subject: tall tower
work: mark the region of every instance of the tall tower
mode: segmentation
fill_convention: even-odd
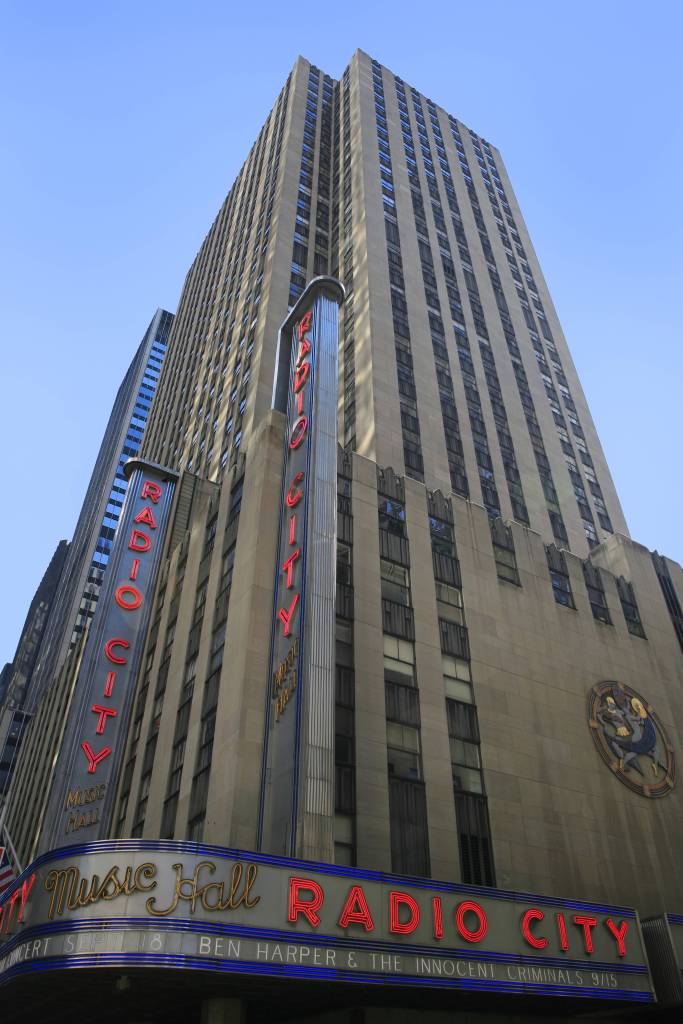
[[[627,536],[627,528],[597,434],[539,264],[498,150],[359,50],[338,85],[300,58],[189,271],[179,306],[174,349],[148,436],[147,449],[156,459],[217,480],[269,408],[276,329],[308,279],[329,270],[342,279],[347,289],[340,387],[345,447],[434,487],[445,488],[484,506],[490,514],[528,525],[546,539],[582,555],[615,531]]]
[[[1,821],[23,872],[1,900],[0,974],[23,991],[14,1014],[68,1017],[76,1000],[96,1000],[111,1019],[268,1020],[422,1021],[464,1015],[501,1021],[516,999],[520,1016],[542,1013],[563,997],[562,1016],[654,1001],[683,1003],[675,948],[681,949],[683,790],[675,775],[683,750],[683,568],[631,540],[584,396],[499,152],[444,110],[359,50],[338,82],[299,57],[187,275],[143,441],[121,513],[121,456],[136,455],[120,432],[107,450],[110,478],[74,541],[58,650],[51,686],[40,686]],[[124,432],[141,397],[140,368],[164,352],[151,341],[111,415]],[[111,560],[93,624],[73,639],[71,624],[90,611],[85,585],[100,581],[92,550]],[[62,971],[58,1006],[47,970]],[[640,935],[650,936],[650,977]],[[157,338],[168,313],[149,328]]]
[[[328,274],[344,282],[339,343],[336,571],[314,582],[335,599],[334,680],[324,679],[325,764],[296,764],[316,780],[316,835],[330,837],[325,859],[346,865],[527,891],[580,892],[584,898],[660,909],[683,898],[675,851],[682,841],[682,798],[673,781],[683,713],[679,641],[683,569],[631,540],[592,419],[500,154],[491,144],[359,50],[338,82],[299,57],[186,277],[141,455],[180,474],[142,658],[114,806],[111,836],[194,841],[282,854],[263,829],[272,730],[291,722],[304,689],[292,682],[302,647],[283,644],[297,604],[281,616],[274,595],[291,589],[292,560],[280,557],[297,536],[294,525],[283,543],[283,501],[297,503],[302,478],[285,478],[293,437],[275,388],[280,325],[306,340],[306,311],[296,305],[317,276]],[[601,720],[629,695],[629,714],[657,714],[659,761],[638,766],[617,743],[599,747]],[[14,817],[25,820],[33,797],[28,768],[16,786]],[[318,643],[322,630],[302,620],[302,645]]]
[[[153,398],[165,356],[173,315],[158,308],[119,386],[71,542],[62,542],[34,599],[24,631],[28,629],[36,600],[40,626],[37,641],[25,643],[23,634],[0,709],[0,795],[6,793],[15,770],[21,763],[17,756],[26,726],[35,714],[42,699],[52,688],[70,653],[74,651],[94,615],[128,485],[123,466],[127,460],[138,455]],[[60,702],[52,707],[52,745],[47,756],[53,761],[65,713],[65,706]],[[49,606],[41,612],[40,599],[49,583],[51,588]],[[22,666],[16,661],[22,652]]]
[[[173,315],[158,308],[135,353],[117,393],[83,502],[61,578],[59,598],[52,610],[33,675],[28,710],[34,708],[93,616],[128,484],[122,468],[126,460],[138,455],[164,359]]]

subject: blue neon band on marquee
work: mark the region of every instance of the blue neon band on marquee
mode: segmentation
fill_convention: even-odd
[[[577,988],[570,986],[508,982],[494,982],[478,979],[443,980],[432,976],[392,975],[375,975],[367,972],[303,967],[295,965],[280,966],[250,961],[226,961],[212,962],[207,958],[168,954],[114,954],[92,953],[73,957],[46,958],[38,963],[25,962],[8,969],[3,976],[3,982],[19,975],[45,972],[51,970],[148,966],[210,971],[220,973],[242,973],[283,978],[295,977],[310,980],[352,982],[383,986],[396,985],[466,989],[474,991],[494,991],[500,993],[533,994],[612,1000],[625,1000],[645,1003],[654,1002],[653,994],[646,992],[633,992],[617,989],[606,990]]]

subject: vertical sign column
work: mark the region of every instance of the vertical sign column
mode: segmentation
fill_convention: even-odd
[[[267,684],[266,729],[261,793],[259,846],[267,852],[332,862],[334,846],[334,771],[336,528],[337,404],[338,380],[338,309],[343,297],[342,285],[334,278],[319,278],[310,283],[279,332],[273,407],[287,413],[269,676]]]
[[[124,467],[130,481],[107,569],[85,648],[53,780],[40,850],[58,847],[74,838],[82,842],[108,836],[118,775],[126,737],[135,681],[146,637],[152,599],[177,477],[173,471],[139,460],[130,460]]]

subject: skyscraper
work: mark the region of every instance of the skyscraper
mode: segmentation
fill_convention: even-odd
[[[11,779],[24,729],[45,692],[52,686],[69,652],[74,648],[94,613],[128,483],[123,470],[126,460],[138,454],[164,358],[173,316],[158,308],[137,349],[117,392],[71,542],[64,541],[55,554],[32,604],[0,709],[0,795],[4,795]]]
[[[68,541],[62,540],[58,545],[30,605],[14,657],[5,674],[6,682],[0,691],[0,795],[5,793],[12,773],[26,717],[24,707],[35,664],[39,654],[42,640],[56,596],[68,549]]]
[[[141,965],[158,967],[187,1014],[283,1019],[363,1005],[364,1020],[390,1020],[399,1001],[406,1021],[454,1006],[434,993],[460,987],[473,1013],[508,1012],[495,998],[515,992],[521,1012],[545,1012],[545,997],[591,1010],[599,999],[648,1002],[652,989],[639,940],[634,905],[657,940],[680,926],[681,794],[675,782],[683,713],[680,634],[683,569],[631,540],[583,392],[500,154],[495,147],[359,50],[338,83],[300,57],[187,274],[142,449],[141,472],[180,474],[165,536],[155,504],[125,506],[134,531],[116,534],[117,554],[164,546],[152,597],[122,577],[116,601],[130,623],[141,605],[149,616],[128,728],[109,742],[113,705],[82,703],[103,748],[75,742],[67,763],[92,772],[92,786],[73,785],[57,820],[64,843],[109,839],[81,855],[138,859],[90,893],[105,921],[101,900],[138,899],[126,929],[164,919],[155,940],[111,937],[107,963],[134,971],[132,941]],[[8,820],[23,862],[54,847],[51,829],[25,827],[36,797],[27,760],[17,774]],[[97,655],[107,700],[133,649],[124,632],[115,632]],[[71,908],[78,874],[96,870],[84,859],[53,883],[49,917]],[[182,988],[172,971],[181,967],[214,971],[211,986],[198,973]],[[122,763],[116,781],[98,786],[97,763]],[[337,463],[328,455],[336,413]],[[338,353],[330,341],[340,306]],[[322,996],[315,979],[338,983]],[[336,477],[336,517],[327,500]],[[328,386],[338,355],[338,388]]]
[[[343,77],[335,104],[332,80],[298,63],[189,272],[178,314],[178,346],[162,386],[160,410],[151,427],[147,449],[159,458],[214,479],[228,451],[240,446],[269,407],[274,354],[272,341],[284,308],[298,297],[306,280],[328,269],[346,284],[342,401],[345,444],[374,461],[482,503],[491,514],[512,518],[581,555],[615,529],[625,535],[626,526],[583,393],[500,155],[493,147],[379,65],[358,54]],[[245,385],[254,399],[244,404]],[[413,343],[428,335],[428,347]],[[274,202],[281,179],[282,199]]]
[[[32,707],[42,695],[93,615],[127,487],[123,466],[126,460],[138,454],[164,359],[173,315],[158,308],[137,349],[118,391],[104,434],[72,539],[60,586],[59,604],[53,610],[35,670],[31,699]]]

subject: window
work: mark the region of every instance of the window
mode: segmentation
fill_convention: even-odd
[[[440,582],[435,582],[438,617],[465,626],[462,593],[458,588]]]
[[[206,600],[207,586],[207,581],[203,581],[198,588],[196,595],[195,606],[193,620],[193,625],[196,625],[203,617]]]
[[[511,528],[505,525],[501,519],[491,519],[490,523],[494,556],[497,574],[500,579],[521,586],[517,565]]]
[[[211,656],[209,664],[209,673],[212,673],[222,665],[223,657],[223,653],[226,631],[226,625],[225,622],[215,630],[212,639],[211,652]]]
[[[208,523],[206,528],[205,543],[202,558],[204,558],[213,548],[217,525],[217,513],[215,513]]]
[[[335,817],[334,830],[334,863],[352,867],[355,863],[354,820],[353,816],[336,813]]]
[[[183,687],[185,691],[189,687],[193,687],[196,675],[197,665],[197,655],[195,654],[186,663],[183,681]]]
[[[418,728],[394,722],[387,721],[387,750],[389,775],[414,780],[421,780],[420,733]]]
[[[380,563],[381,585],[381,594],[384,599],[406,606],[410,606],[410,585],[409,570],[405,567],[389,561],[382,559]]]
[[[380,528],[396,534],[405,538],[405,509],[401,503],[393,499],[383,496],[379,496],[379,522]]]
[[[590,602],[593,615],[595,619],[609,625],[613,624],[612,623],[600,574],[600,570],[596,568],[589,562],[583,562],[583,568],[588,597]]]
[[[464,659],[442,654],[442,667],[445,693],[446,697],[460,702],[473,704],[473,696],[471,682],[471,674],[469,662]]]
[[[415,661],[414,646],[412,642],[384,634],[384,670],[385,680],[411,686],[415,686]]]
[[[454,737],[449,738],[454,789],[481,794],[483,790],[481,771],[481,762],[478,744],[459,739]]]
[[[439,551],[444,554],[453,555],[455,550],[454,545],[453,528],[450,523],[431,515],[429,519],[430,525],[430,535],[433,550]]]
[[[567,607],[575,608],[571,584],[568,573],[564,553],[556,548],[555,545],[548,545],[546,549],[546,555],[555,601]]]
[[[351,549],[349,545],[338,540],[336,550],[336,574],[337,583],[342,583],[351,586],[352,582],[351,553]]]
[[[645,634],[635,597],[632,584],[622,577],[618,577],[616,581],[623,612],[629,632],[633,635],[645,638]]]

